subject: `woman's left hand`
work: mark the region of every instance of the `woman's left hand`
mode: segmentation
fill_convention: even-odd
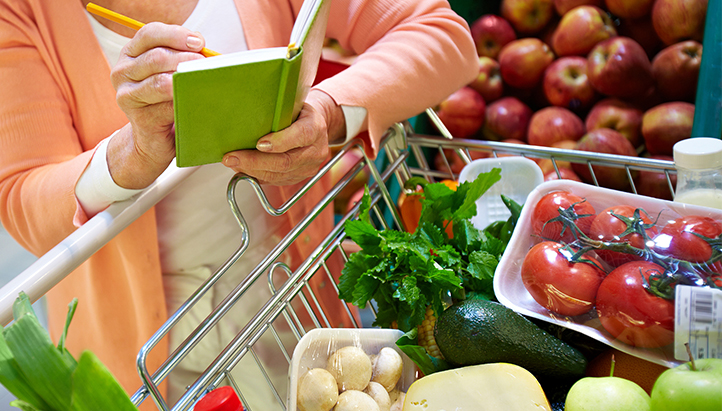
[[[329,142],[345,137],[345,119],[342,110],[329,95],[321,91],[311,90],[296,121],[285,129],[262,137],[257,144],[257,150],[243,150],[227,153],[223,159],[223,164],[237,172],[243,173],[256,178],[261,184],[286,185],[297,183],[317,173],[321,165],[327,160],[329,151]]]

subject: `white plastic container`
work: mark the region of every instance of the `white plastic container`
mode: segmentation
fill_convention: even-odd
[[[542,170],[534,161],[523,157],[502,157],[500,158],[488,158],[474,160],[462,169],[459,176],[459,183],[475,180],[479,174],[488,172],[495,168],[501,168],[501,180],[496,183],[482,196],[476,201],[477,215],[470,220],[476,229],[482,230],[493,222],[507,219],[511,214],[501,199],[501,193],[522,205],[531,191],[544,181]]]
[[[682,203],[691,204],[714,208],[722,209],[722,140],[714,138],[704,138],[700,137],[682,140],[674,145],[674,159],[677,170],[677,186],[674,201]]]
[[[373,328],[361,329],[346,329],[318,328],[310,331],[299,341],[294,350],[289,371],[289,396],[287,406],[288,411],[297,411],[298,385],[299,378],[309,370],[315,368],[325,368],[329,356],[338,349],[347,346],[355,346],[361,348],[369,355],[375,355],[384,347],[390,347],[396,350],[401,356],[403,360],[403,373],[397,386],[401,391],[406,392],[411,384],[417,379],[417,369],[413,361],[396,346],[396,341],[405,333],[395,329],[377,329]]]
[[[659,216],[659,222],[672,220],[680,216],[693,215],[707,216],[722,222],[722,211],[710,208],[657,199],[604,188],[568,180],[556,180],[543,183],[530,193],[513,234],[495,272],[494,283],[494,291],[499,302],[519,313],[572,329],[625,352],[668,367],[673,367],[682,363],[675,360],[673,344],[660,348],[640,348],[631,346],[616,339],[604,330],[594,310],[582,315],[570,317],[554,313],[538,304],[524,286],[521,277],[521,267],[528,250],[540,241],[532,232],[531,217],[535,205],[546,194],[557,191],[567,191],[584,198],[592,204],[597,212],[618,204],[630,204],[644,209],[652,216]]]

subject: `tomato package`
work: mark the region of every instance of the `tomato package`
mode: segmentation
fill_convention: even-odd
[[[675,358],[674,336],[675,316],[675,287],[679,285],[718,288],[722,285],[722,211],[656,199],[564,180],[542,183],[528,197],[511,240],[497,268],[494,280],[495,293],[500,302],[521,313],[573,329],[623,351],[669,367],[684,362]]]

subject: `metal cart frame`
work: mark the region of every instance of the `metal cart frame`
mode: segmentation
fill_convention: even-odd
[[[453,139],[434,112],[429,109],[426,114],[441,132],[442,137],[416,134],[408,122],[396,124],[388,130],[382,142],[382,152],[386,159],[381,167],[365,155],[328,193],[225,298],[168,357],[158,370],[149,370],[146,365],[147,355],[246,251],[249,237],[248,226],[235,199],[236,186],[244,182],[252,186],[266,211],[275,217],[284,214],[349,151],[363,145],[358,139],[349,142],[285,204],[275,207],[270,203],[261,186],[253,179],[243,175],[235,175],[228,184],[227,195],[229,206],[240,227],[241,240],[238,248],[228,259],[167,321],[143,347],[138,355],[137,364],[143,385],[131,398],[136,405],[151,397],[159,410],[190,410],[202,395],[214,388],[227,382],[234,386],[243,400],[244,394],[230,375],[230,371],[249,354],[265,377],[278,403],[278,410],[286,410],[286,399],[282,392],[284,387],[276,387],[268,376],[265,366],[254,350],[254,344],[264,335],[272,335],[289,365],[293,350],[281,341],[275,326],[277,321],[284,321],[290,328],[296,342],[311,328],[332,327],[318,300],[309,286],[309,280],[314,276],[327,276],[338,293],[327,259],[338,252],[347,261],[348,255],[344,222],[357,216],[358,204],[329,231],[318,235],[325,236],[318,247],[294,271],[278,258],[325,208],[330,206],[341,191],[365,167],[372,177],[369,186],[376,223],[381,226],[403,228],[390,187],[402,187],[404,182],[412,176],[421,175],[432,181],[447,178],[458,178],[447,161],[445,171],[432,169],[427,158],[436,151],[453,150],[468,164],[471,151],[489,152],[493,157],[502,154],[551,159],[558,174],[557,162],[586,163],[593,175],[595,167],[604,166],[624,168],[635,193],[633,170],[666,173],[669,190],[674,193],[671,178],[675,171],[673,162],[650,159],[476,140]],[[12,320],[12,304],[19,291],[25,291],[34,302],[143,213],[159,201],[196,168],[179,169],[171,166],[157,181],[133,199],[113,205],[93,218],[0,290],[0,314],[5,325]],[[174,404],[169,404],[157,387],[192,350],[197,349],[199,341],[241,300],[250,287],[266,279],[272,296],[198,378]],[[347,315],[355,327],[369,326],[347,309]],[[299,306],[311,318],[312,324],[303,323],[299,318]],[[367,314],[370,318],[375,314],[372,307]]]

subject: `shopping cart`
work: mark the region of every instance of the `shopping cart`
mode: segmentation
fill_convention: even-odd
[[[638,171],[664,172],[671,194],[673,190],[674,163],[669,161],[495,142],[452,138],[433,110],[427,110],[428,117],[442,135],[417,134],[409,122],[398,123],[389,129],[382,140],[380,159],[361,158],[277,245],[226,297],[167,358],[158,370],[149,370],[146,365],[148,354],[213,286],[235,262],[242,258],[248,242],[248,226],[236,201],[235,192],[238,184],[251,184],[267,213],[277,216],[286,212],[339,161],[353,149],[363,147],[358,139],[348,143],[286,203],[278,207],[271,204],[261,186],[254,179],[241,175],[234,176],[228,184],[227,194],[229,206],[240,227],[241,239],[238,249],[168,320],[139,352],[137,366],[144,385],[131,397],[135,404],[153,400],[159,410],[190,410],[200,397],[219,385],[233,385],[243,401],[248,394],[234,381],[233,370],[237,367],[255,367],[257,374],[262,376],[274,400],[272,406],[263,410],[285,410],[288,379],[275,380],[263,356],[256,351],[260,340],[275,342],[278,348],[273,368],[278,372],[278,358],[282,366],[290,364],[294,346],[311,328],[334,327],[309,284],[311,279],[320,276],[338,292],[334,278],[338,277],[329,261],[331,257],[347,260],[353,246],[347,239],[344,227],[345,222],[358,216],[358,204],[327,233],[314,233],[322,240],[300,265],[291,269],[280,257],[294,242],[299,241],[304,229],[327,208],[354,177],[365,169],[370,173],[369,187],[373,219],[378,228],[404,228],[396,204],[400,188],[411,176],[422,176],[431,181],[458,177],[444,155],[445,167],[429,166],[437,153],[455,152],[468,164],[474,152],[485,152],[491,156],[516,155],[537,159],[550,159],[558,174],[560,161],[585,164],[592,173],[600,166],[625,168],[632,189],[636,192],[633,174]],[[12,318],[12,304],[19,291],[25,291],[34,302],[135,219],[161,199],[194,170],[171,168],[135,199],[113,205],[89,221],[0,290],[0,312],[6,325]],[[244,301],[252,287],[261,285],[269,290],[269,296],[245,325],[187,389],[181,398],[170,403],[158,386],[190,352],[200,349],[199,343],[234,306]],[[370,327],[375,311],[370,307],[359,313],[346,306],[345,314],[353,327]]]

